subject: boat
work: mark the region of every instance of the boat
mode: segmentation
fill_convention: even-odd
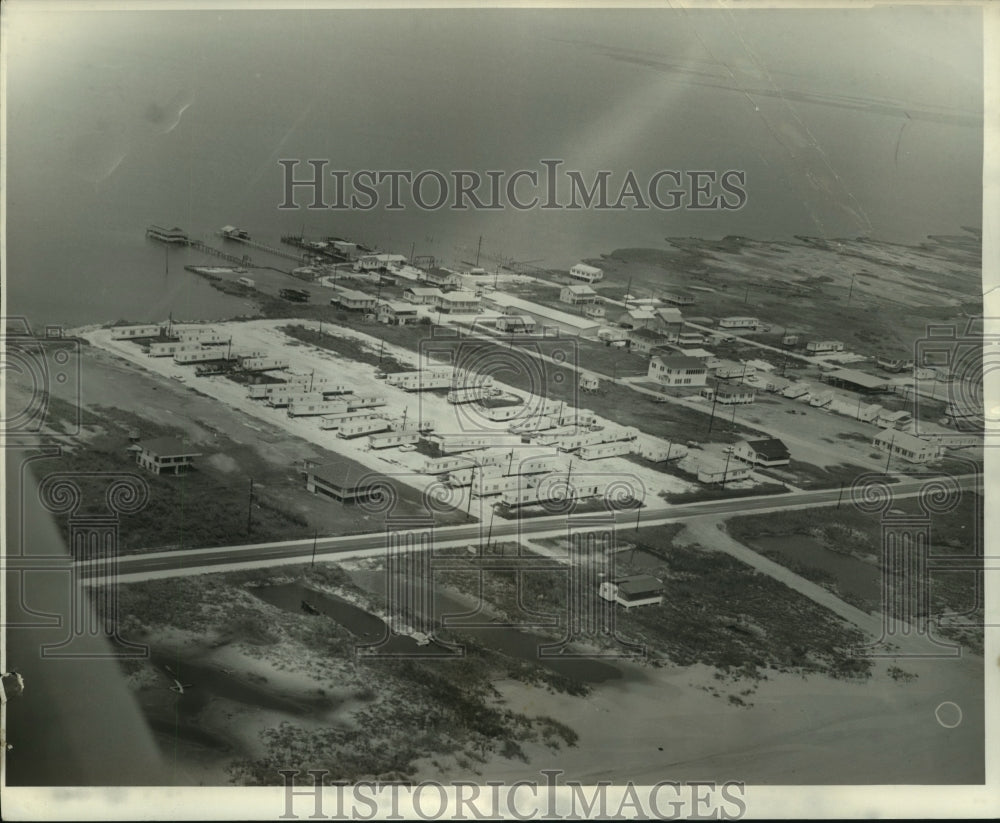
[[[320,615],[320,611],[307,601],[303,599],[301,602],[301,606],[302,610],[309,614],[314,615]]]

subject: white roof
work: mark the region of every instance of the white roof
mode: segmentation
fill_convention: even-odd
[[[522,298],[516,297],[505,292],[495,292],[492,298],[497,305],[502,305],[505,310],[512,309],[516,311],[507,313],[528,312],[538,318],[547,319],[567,325],[582,330],[596,329],[600,324],[590,319],[577,315],[572,315]]]
[[[929,447],[933,449],[933,444],[914,435],[901,431],[893,429],[886,429],[877,434],[875,438],[876,442],[890,443],[902,445],[913,450],[921,450]]]
[[[457,291],[449,293],[444,293],[441,295],[441,299],[451,302],[478,302],[479,298],[472,291]]]
[[[563,287],[575,294],[596,294],[595,290],[590,285],[584,284],[574,284]]]
[[[432,295],[435,296],[443,295],[440,289],[435,287],[410,287],[405,290],[417,295],[424,296]]]
[[[573,268],[578,270],[592,273],[596,273],[601,272],[601,269],[581,262],[576,264]]]

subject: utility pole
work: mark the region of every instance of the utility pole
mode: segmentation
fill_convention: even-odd
[[[482,242],[482,235],[480,235],[478,242],[476,260],[476,267],[479,268],[480,257]]]
[[[844,487],[844,483],[842,480],[840,483],[840,487],[837,504],[836,508],[839,509],[841,505],[843,495]]]
[[[314,538],[312,548],[311,567],[314,567],[315,563],[315,558],[317,547],[318,530],[314,532]]]
[[[857,273],[852,274],[848,297],[848,303],[850,303],[852,297],[855,280]]]
[[[718,388],[719,384],[717,380],[713,397],[713,401],[707,435],[710,435],[713,427],[715,413],[718,397]]]
[[[885,472],[888,476],[889,471],[892,453],[894,442],[895,433],[893,433],[888,450],[886,466]]]
[[[379,364],[381,365],[383,359],[384,345],[385,341],[383,337],[380,343],[379,356]]]
[[[625,305],[624,307],[627,313],[629,307],[629,301],[631,297],[631,287],[632,279],[630,275],[628,282],[627,289],[624,301]]]
[[[724,491],[726,483],[728,474],[728,468],[732,454],[731,450],[727,453],[727,457],[724,469],[722,483],[722,488]]]
[[[252,526],[252,508],[254,497],[254,483],[253,478],[250,478],[249,485],[247,520],[247,536],[251,536]]]
[[[315,369],[312,369],[310,373],[309,392],[311,393],[313,388],[313,384]]]

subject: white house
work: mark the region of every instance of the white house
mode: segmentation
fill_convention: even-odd
[[[590,283],[600,281],[603,277],[603,273],[602,269],[582,263],[578,263],[569,270],[570,277]]]
[[[481,298],[474,293],[469,291],[457,291],[441,294],[437,299],[436,304],[443,313],[457,313],[462,314],[479,312],[480,307]]]
[[[705,385],[707,371],[703,362],[695,358],[681,355],[669,355],[651,357],[648,373],[649,377],[666,386],[684,386],[699,387]]]
[[[911,434],[891,429],[886,429],[875,436],[872,443],[879,451],[901,457],[906,461],[912,463],[925,463],[940,457],[942,447],[938,444],[929,442]]]
[[[136,461],[138,465],[156,474],[167,473],[179,474],[191,468],[194,458],[201,456],[201,452],[194,448],[188,446],[176,438],[162,437],[140,443],[130,448],[136,451]]]
[[[790,461],[790,453],[787,447],[781,440],[774,438],[765,438],[765,439],[741,441],[733,449],[732,455],[740,460],[753,465],[772,467],[788,465]]]
[[[584,284],[564,285],[560,291],[560,301],[572,305],[591,304],[597,301],[598,296],[594,289],[589,285]]]
[[[357,268],[364,271],[376,270],[399,266],[406,263],[406,259],[403,255],[395,254],[367,254],[358,258],[356,265]]]
[[[406,300],[419,305],[436,305],[438,300],[442,295],[441,290],[435,287],[410,287],[405,290],[403,295]]]
[[[708,456],[702,456],[698,459],[697,470],[697,477],[698,481],[706,484],[736,482],[748,479],[753,475],[751,466],[732,460],[723,460]]]
[[[719,319],[718,324],[719,328],[726,329],[756,329],[759,324],[759,320],[755,317],[739,316],[730,316]]]

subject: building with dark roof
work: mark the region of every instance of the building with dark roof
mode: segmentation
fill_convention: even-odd
[[[884,378],[869,374],[853,369],[837,369],[824,375],[823,379],[831,385],[861,393],[879,393],[887,390],[888,381]]]
[[[743,441],[735,446],[732,453],[733,456],[745,462],[760,466],[769,467],[788,465],[790,461],[790,451],[781,439],[773,438]]]
[[[606,600],[622,605],[627,609],[644,605],[656,605],[663,602],[663,584],[661,580],[650,575],[632,575],[601,583],[598,590],[599,596]]]
[[[363,467],[345,460],[334,460],[323,464],[309,466],[306,470],[306,490],[314,494],[323,494],[343,503],[353,503],[371,493],[370,482],[365,481],[365,477],[371,480],[370,472]]]

